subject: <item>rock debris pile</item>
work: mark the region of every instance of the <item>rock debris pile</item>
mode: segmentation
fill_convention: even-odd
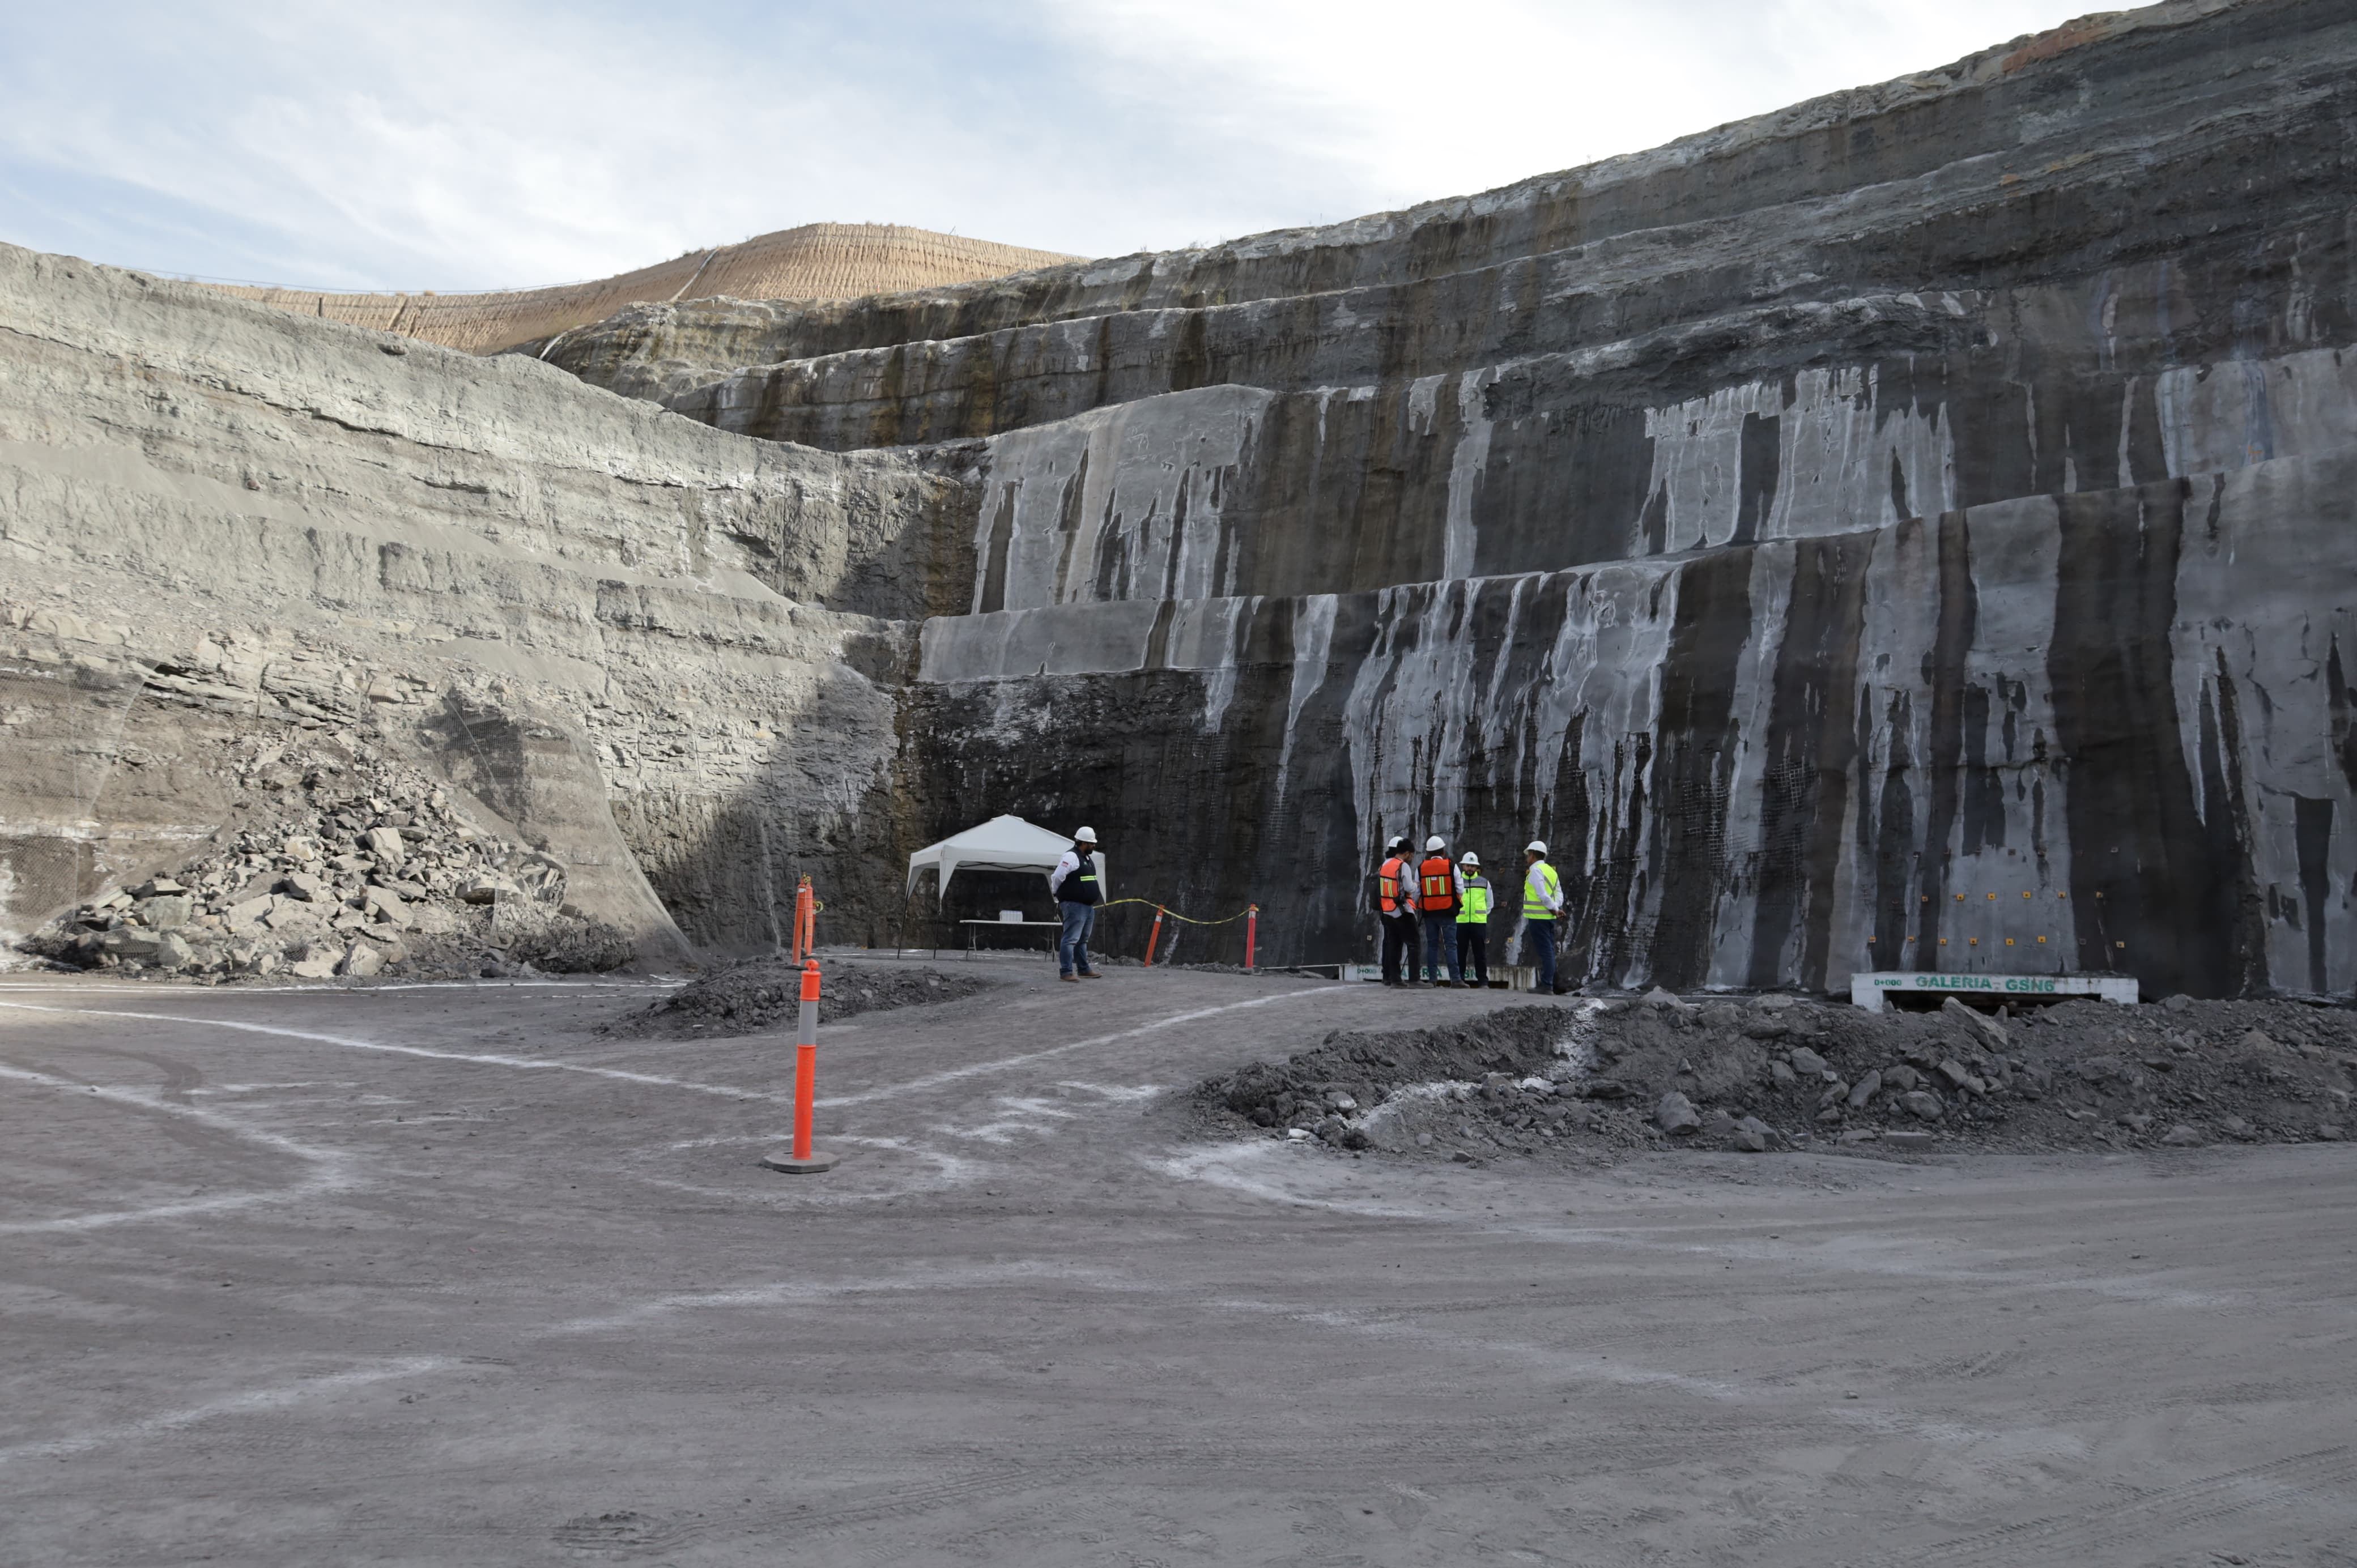
[[[566,870],[553,857],[481,830],[436,782],[360,739],[289,743],[253,737],[231,743],[227,766],[243,795],[242,825],[217,832],[205,853],[178,868],[79,908],[32,935],[26,948],[57,961],[127,975],[203,979],[495,976],[614,970],[635,957],[628,936],[565,904]]]
[[[1757,1153],[1812,1146],[1868,1151],[2187,1148],[2228,1143],[2337,1141],[2351,1133],[2357,1078],[2357,1014],[2287,1002],[2199,1002],[2182,997],[2127,1009],[2089,1000],[2032,1009],[2018,1018],[1979,1013],[1951,998],[1937,1013],[1874,1013],[1778,995],[1690,1003],[1659,990],[1640,1000],[1507,1009],[1459,1026],[1385,1035],[1339,1036],[1286,1063],[1258,1064],[1200,1086],[1198,1098],[1219,1117],[1345,1149],[1439,1153],[1462,1159],[1555,1147],[1602,1155],[1631,1147],[1672,1145]]]
[[[801,970],[788,957],[775,956],[745,961],[700,978],[640,1013],[607,1026],[605,1032],[633,1037],[725,1037],[776,1030],[792,1031],[799,1018]],[[963,999],[998,983],[991,979],[928,967],[848,962],[822,959],[819,1019],[823,1026],[868,1012]]]
[[[1280,1137],[1318,1140],[1340,1149],[1437,1150],[1472,1159],[1494,1146],[1585,1133],[1598,1150],[1637,1146],[1647,1140],[1633,1109],[1575,1098],[1592,1027],[1580,1012],[1550,1004],[1503,1008],[1461,1024],[1409,1031],[1331,1033],[1319,1047],[1282,1062],[1253,1064],[1199,1086],[1196,1099],[1216,1122],[1243,1122]]]

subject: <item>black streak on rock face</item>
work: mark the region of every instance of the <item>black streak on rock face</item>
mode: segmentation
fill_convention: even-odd
[[[1649,954],[1651,973],[1673,988],[1697,984],[1708,969],[1726,843],[1727,815],[1735,767],[1733,707],[1738,665],[1753,633],[1749,588],[1753,552],[1732,550],[1687,564],[1678,575],[1676,612],[1663,678],[1661,725],[1665,745],[1656,770],[1663,797],[1657,801],[1648,868],[1664,890]]]
[[[1749,983],[1767,990],[1796,970],[1806,985],[1824,984],[1835,886],[1844,854],[1843,832],[1857,744],[1858,652],[1867,572],[1875,542],[1871,535],[1806,541],[1797,547],[1763,757],[1759,854]],[[1787,948],[1797,932],[1803,937],[1797,954]]]
[[[2060,745],[2068,757],[2068,813],[2074,853],[2072,888],[2082,962],[2136,974],[2145,985],[2215,995],[2233,993],[2249,965],[2251,933],[2240,929],[2227,867],[2217,863],[2217,843],[2196,808],[2169,645],[2187,485],[2173,481],[2136,490],[2057,498],[2061,548],[2050,667]]]

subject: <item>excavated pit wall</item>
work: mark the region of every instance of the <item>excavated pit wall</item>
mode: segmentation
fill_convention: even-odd
[[[914,622],[972,574],[939,512],[971,513],[955,480],[901,455],[834,456],[721,434],[519,358],[485,360],[72,260],[0,250],[0,937],[19,935],[65,907],[181,862],[267,803],[243,796],[226,763],[231,743],[259,729],[382,736],[460,791],[479,819],[565,862],[573,903],[630,931],[651,958],[696,943],[757,948],[786,926],[799,874],[845,891],[845,912],[899,840],[894,692],[914,655]]]
[[[2156,991],[2349,993],[2357,746],[2348,743],[2357,285],[2350,268],[2357,17],[2343,8],[2253,0],[2126,12],[1642,154],[1463,200],[1202,251],[1067,267],[926,296],[812,309],[729,302],[636,310],[566,340],[551,360],[727,430],[841,449],[923,444],[972,476],[967,613],[931,619],[905,713],[908,789],[929,833],[996,811],[1116,825],[1124,887],[1205,913],[1260,901],[1265,961],[1365,955],[1364,876],[1387,832],[1435,831],[1510,865],[1534,833],[1554,843],[1572,896],[1572,971],[1626,983],[1835,986],[1857,967],[2125,970]]]
[[[1366,875],[1386,832],[1437,831],[1501,866],[1534,833],[1553,841],[1572,897],[1568,970],[1628,983],[1837,986],[1857,966],[2130,970],[2155,991],[2349,993],[2356,763],[2348,687],[2356,306],[2350,262],[2357,19],[2339,6],[2203,0],[2122,14],[1590,168],[1343,225],[839,306],[716,301],[632,310],[530,356],[480,361],[57,259],[0,252],[0,456],[9,760],[0,767],[0,925],[22,924],[235,819],[209,760],[225,725],[379,725],[527,838],[612,870],[610,905],[649,940],[765,947],[802,871],[825,888],[831,937],[890,936],[906,851],[1001,810],[1110,831],[1117,889],[1219,915],[1257,899],[1264,962],[1364,956]],[[1185,958],[1241,957],[1233,928],[1187,935]]]

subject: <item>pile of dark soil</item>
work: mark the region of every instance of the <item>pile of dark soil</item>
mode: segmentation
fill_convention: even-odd
[[[696,980],[645,1010],[606,1026],[605,1032],[630,1037],[723,1037],[777,1030],[792,1031],[799,1019],[801,969],[785,957],[767,957],[741,961]],[[859,963],[821,960],[820,1024],[834,1024],[864,1013],[963,999],[999,983],[992,979],[922,966]]]
[[[1577,1132],[1596,1153],[1635,1146],[1646,1141],[1641,1120],[1630,1108],[1588,1103],[1575,1095],[1588,1058],[1592,1008],[1527,1004],[1502,1008],[1462,1023],[1413,1031],[1331,1033],[1318,1047],[1277,1063],[1255,1063],[1197,1086],[1196,1103],[1219,1132],[1265,1129],[1272,1136],[1319,1139],[1338,1148],[1406,1153],[1424,1150],[1474,1158],[1502,1146],[1533,1148]]]
[[[1335,1037],[1286,1063],[1257,1064],[1198,1087],[1198,1103],[1230,1132],[1254,1127],[1342,1147],[1471,1156],[1553,1147],[1600,1155],[1648,1144],[1750,1151],[1827,1145],[1861,1152],[2195,1147],[2220,1143],[2337,1141],[2351,1132],[2357,1076],[2357,1013],[2288,1002],[2169,1002],[2126,1008],[2089,1000],[2031,1009],[2019,1017],[1977,1013],[1953,1001],[1936,1013],[1873,1013],[1779,996],[1688,1003],[1658,992],[1642,1000],[1509,1008],[1448,1028]]]

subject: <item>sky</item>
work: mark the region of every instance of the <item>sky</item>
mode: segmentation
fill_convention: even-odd
[[[1829,91],[1929,69],[2083,13],[2087,0],[1063,0],[612,3],[332,4],[0,0],[0,50],[11,84],[0,100],[0,240],[158,273],[322,288],[461,291],[582,281],[807,221],[889,221],[1090,256],[1183,247],[1458,196],[1659,143]]]

